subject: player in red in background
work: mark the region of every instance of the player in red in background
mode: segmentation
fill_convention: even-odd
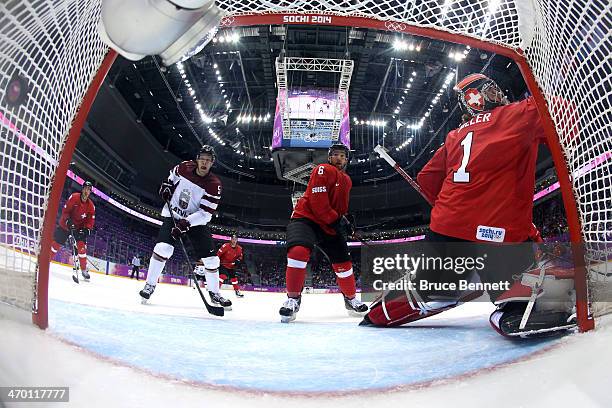
[[[463,122],[458,128],[449,132],[444,143],[417,176],[417,181],[427,199],[433,204],[428,241],[446,243],[474,242],[489,243],[518,243],[536,240],[539,233],[532,223],[533,194],[535,183],[535,169],[539,143],[546,142],[543,126],[533,98],[529,97],[519,102],[509,103],[505,95],[494,81],[482,74],[472,74],[459,81],[454,88],[464,112]],[[459,304],[457,300],[439,303],[430,308],[426,299],[416,292],[416,301],[401,296],[382,306],[382,301],[373,306],[363,323],[387,326],[395,326],[433,315]],[[514,335],[518,329],[518,322],[532,293],[531,288],[518,282],[505,292],[488,292],[498,309],[491,315],[490,322],[497,331],[504,335]],[[496,267],[501,274],[520,274],[534,261],[533,252],[518,252],[509,260],[507,254],[498,256]],[[566,323],[559,320],[545,321],[534,318],[534,329],[547,329]],[[487,246],[489,252],[495,253],[500,245]],[[486,272],[478,272],[482,281],[487,280]],[[530,245],[514,246],[514,248],[530,248]]]
[[[336,280],[345,300],[345,307],[349,312],[364,313],[368,307],[356,298],[356,288],[351,259],[347,244],[347,237],[354,233],[353,225],[346,216],[349,204],[349,196],[352,185],[352,181],[345,171],[349,153],[348,148],[342,144],[336,144],[329,148],[328,159],[329,163],[318,165],[313,169],[304,195],[298,200],[287,228],[287,258],[286,281],[288,298],[280,309],[281,322],[289,322],[295,320],[296,314],[299,310],[301,301],[301,294],[305,281],[307,264],[315,245],[327,256],[336,275]]]
[[[71,195],[63,207],[58,226],[55,231],[51,249],[52,253],[51,258],[53,259],[55,255],[71,234],[76,239],[79,262],[82,276],[85,280],[89,280],[90,276],[87,270],[86,240],[94,226],[95,218],[95,207],[92,201],[89,197],[92,190],[92,183],[84,182],[81,192],[76,192]]]
[[[243,261],[243,251],[241,246],[237,244],[238,239],[236,234],[233,234],[229,243],[224,243],[217,252],[220,261],[219,281],[221,286],[225,279],[229,278],[237,297],[245,297],[240,291],[235,270],[238,265]]]

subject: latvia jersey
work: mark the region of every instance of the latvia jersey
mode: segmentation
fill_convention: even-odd
[[[334,235],[337,233],[328,225],[335,221],[341,216],[347,213],[349,205],[349,196],[352,185],[352,181],[346,173],[329,164],[316,165],[312,172],[305,193],[298,201],[292,214],[292,218],[307,218],[317,223],[322,228],[324,232],[330,235]]]
[[[196,174],[197,163],[194,161],[185,161],[174,167],[167,180],[174,185],[174,192],[170,201],[173,212],[176,219],[186,218],[189,222],[191,226],[206,225],[211,219],[214,212],[217,208],[221,197],[221,182],[217,176],[209,172],[206,176],[200,176]],[[170,217],[170,213],[165,205],[162,211],[162,217]]]
[[[67,230],[66,221],[70,218],[76,229],[85,228],[93,229],[95,220],[95,207],[91,199],[88,198],[84,203],[81,199],[81,193],[75,191],[69,198],[63,207],[59,224],[62,229]]]
[[[499,107],[476,116],[448,134],[446,140],[419,174],[417,180],[427,198],[433,202],[430,227],[436,233],[472,241],[511,242],[524,242],[532,231],[532,212],[538,144],[545,141],[544,131],[533,98],[528,98],[522,101]]]
[[[233,248],[230,243],[224,243],[220,248],[217,253],[217,255],[220,259],[221,265],[228,269],[234,269],[236,260],[241,260],[242,262],[243,254],[242,249],[240,245],[236,244],[236,247]]]

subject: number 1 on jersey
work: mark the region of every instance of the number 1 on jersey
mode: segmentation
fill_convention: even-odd
[[[461,144],[463,147],[463,156],[460,168],[453,174],[453,181],[457,183],[469,183],[470,179],[470,173],[465,171],[470,158],[471,150],[472,145],[473,131],[470,131],[462,141]]]

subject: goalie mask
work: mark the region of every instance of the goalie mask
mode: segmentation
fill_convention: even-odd
[[[465,112],[472,116],[483,112],[492,110],[496,107],[508,104],[508,100],[503,92],[493,80],[482,74],[472,74],[467,76],[456,84],[453,89],[458,93],[458,98],[460,105]]]

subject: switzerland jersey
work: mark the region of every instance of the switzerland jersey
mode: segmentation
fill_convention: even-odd
[[[307,218],[317,223],[327,234],[334,235],[337,233],[328,225],[335,221],[341,216],[347,213],[349,205],[349,196],[352,185],[352,181],[346,173],[329,164],[316,165],[312,172],[305,193],[298,201],[292,214],[292,218]]]
[[[233,269],[235,266],[235,260],[243,260],[243,254],[242,249],[240,245],[236,244],[236,247],[233,248],[230,243],[224,243],[220,248],[217,253],[217,255],[220,259],[221,265],[228,269]]]
[[[218,177],[209,172],[206,176],[203,177],[196,174],[197,163],[194,161],[185,161],[174,167],[167,180],[174,185],[174,192],[170,201],[173,212],[176,219],[186,218],[192,226],[205,225],[210,221],[214,212],[217,208],[221,197],[221,182]],[[170,213],[165,205],[162,211],[162,217],[170,217]]]
[[[85,202],[81,201],[81,192],[75,192],[69,197],[62,210],[59,224],[62,229],[67,230],[66,222],[69,218],[74,225],[75,229],[86,228],[93,229],[95,220],[95,207],[91,199],[88,198]]]
[[[523,101],[499,107],[476,116],[448,134],[446,140],[419,174],[417,179],[426,196],[434,205],[431,214],[430,229],[437,233],[471,241],[520,242],[527,240],[532,230],[532,213],[535,172],[538,144],[545,141],[544,131],[533,98],[528,98]]]

